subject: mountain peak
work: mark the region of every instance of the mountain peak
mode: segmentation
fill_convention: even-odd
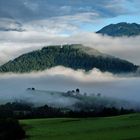
[[[45,49],[48,47],[53,48],[53,47],[60,48],[74,49],[78,51],[80,53],[84,53],[88,55],[95,56],[104,56],[102,55],[106,56],[106,55],[93,48],[86,46],[85,46],[82,44],[63,44],[63,45],[49,46],[42,48]]]
[[[136,36],[140,35],[140,24],[135,23],[131,23],[122,22],[115,24],[111,24],[104,27],[100,30],[95,33],[97,33],[101,34],[115,37],[128,36]]]

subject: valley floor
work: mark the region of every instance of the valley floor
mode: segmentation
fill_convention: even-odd
[[[140,140],[140,114],[132,114],[128,115],[125,115],[112,117],[96,118],[65,118],[39,119],[21,120],[20,122],[24,127],[27,133],[28,137],[29,140]]]

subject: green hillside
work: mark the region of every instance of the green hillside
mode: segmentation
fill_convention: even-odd
[[[23,120],[22,119],[21,124],[23,124],[26,131],[27,131],[28,139],[31,140],[139,140],[140,138],[140,114],[133,114],[131,115],[127,115],[114,117],[98,118],[77,118],[70,118],[50,119],[43,119]]]
[[[92,48],[89,48],[79,44],[75,45],[52,46],[45,47],[40,50],[38,50],[25,54],[24,54],[13,60],[5,64],[0,67],[0,72],[27,72],[43,70],[60,65],[63,66],[77,70],[78,69],[83,69],[87,71],[92,70],[90,69],[96,68],[100,69],[102,71],[106,71],[114,73],[121,73],[132,72],[136,71],[137,67],[133,64],[127,61],[104,54]]]
[[[124,22],[120,22],[122,23],[115,24],[111,24],[102,28],[102,29],[97,32],[98,33],[105,35],[107,35],[115,37],[117,36],[117,37],[121,36],[119,37],[124,36],[135,36],[140,35],[140,24],[132,23],[132,24]]]

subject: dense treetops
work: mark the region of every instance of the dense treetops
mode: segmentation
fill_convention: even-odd
[[[106,26],[97,32],[98,33],[105,35],[114,36],[112,37],[121,36],[135,36],[140,35],[140,24],[132,23],[132,24],[124,22],[120,22],[122,23],[115,24],[111,24],[107,26]]]
[[[22,73],[27,72],[44,70],[52,67],[59,66],[59,65],[63,66],[77,70],[78,69],[83,69],[86,71],[88,71],[94,68],[98,68],[102,71],[106,71],[114,73],[119,73],[132,72],[136,71],[137,67],[133,64],[125,60],[124,60],[117,58],[101,53],[95,49],[89,48],[79,44],[74,44],[70,45],[51,46],[45,47],[40,50],[38,50],[28,53],[24,54],[13,60],[8,62],[0,67],[0,72],[20,72]]]

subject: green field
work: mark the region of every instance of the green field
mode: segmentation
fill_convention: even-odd
[[[140,140],[140,114],[130,114],[132,115],[127,115],[114,117],[98,118],[89,118],[83,119],[85,118],[76,119],[70,118],[50,119],[40,119],[24,120],[20,121],[24,126],[27,132],[27,135],[29,135],[29,140]]]

